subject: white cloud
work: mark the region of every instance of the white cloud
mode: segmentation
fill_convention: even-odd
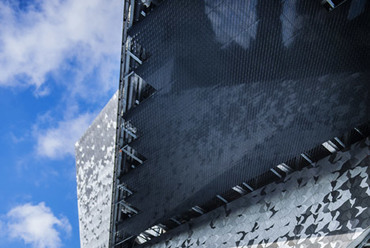
[[[30,244],[35,248],[57,248],[62,245],[61,234],[62,232],[67,234],[67,237],[71,232],[71,226],[69,222],[65,217],[57,218],[53,213],[50,208],[46,207],[44,202],[42,202],[37,205],[33,205],[28,203],[23,205],[17,206],[10,210],[7,214],[7,233],[10,238],[15,239],[22,239],[26,244]]]
[[[0,1],[0,87],[33,88],[35,97],[43,97],[56,92],[52,91],[58,89],[60,94],[56,94],[57,99],[54,104],[49,106],[44,115],[46,120],[37,119],[33,125],[33,136],[36,140],[36,153],[40,156],[54,159],[63,158],[67,155],[74,155],[74,144],[92,121],[95,109],[99,102],[105,100],[117,89],[119,81],[122,17],[122,7],[123,1],[111,0],[37,0],[23,2],[21,6],[19,1]],[[81,106],[86,108],[81,112]]]
[[[95,115],[86,113],[77,117],[66,120],[60,121],[55,128],[50,128],[39,130],[35,130],[34,134],[37,140],[36,150],[38,155],[54,159],[62,158],[67,155],[71,155],[74,156],[74,144],[77,140],[86,130],[91,123]]]
[[[119,69],[120,43],[121,35],[122,1],[110,0],[40,0],[33,2],[27,2],[25,7],[20,7],[10,1],[0,2],[0,57],[0,85],[7,86],[33,86],[40,91],[37,95],[42,96],[49,92],[48,87],[42,86],[49,76],[70,87],[72,93],[85,94],[89,89],[98,92],[110,90],[119,83],[116,74]],[[70,73],[69,81],[64,78],[64,73]],[[94,73],[94,80],[88,79]]]
[[[111,0],[38,0],[34,1],[0,1],[0,87],[35,88],[34,97],[43,97],[56,92],[52,92],[57,88],[60,94],[56,94],[57,99],[54,104],[49,106],[44,115],[46,120],[37,119],[33,125],[33,136],[36,140],[36,151],[38,155],[55,159],[63,158],[67,155],[74,155],[74,144],[92,121],[95,109],[99,102],[108,98],[118,88],[118,78],[120,66],[120,60],[122,17],[122,7],[123,1]],[[81,112],[81,106],[86,108]]]

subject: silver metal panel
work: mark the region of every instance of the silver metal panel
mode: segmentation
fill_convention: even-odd
[[[370,161],[370,138],[354,144],[349,150],[338,152],[319,161],[316,167],[307,167],[300,171],[296,171],[285,177],[283,182],[269,184],[246,195],[241,198],[202,216],[186,225],[181,226],[164,235],[153,243],[144,246],[145,248],[180,247],[209,247],[243,247],[247,248],[266,247],[318,247],[352,247],[354,240],[358,239],[370,227],[370,209],[369,205],[370,195],[369,165]]]
[[[113,174],[117,111],[118,98],[117,92],[110,100],[75,146],[76,158],[77,184],[78,207],[79,215],[80,236],[81,248],[99,248],[108,247],[110,222]]]

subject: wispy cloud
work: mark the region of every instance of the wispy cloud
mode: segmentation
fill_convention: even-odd
[[[54,78],[59,83],[63,83],[70,87],[71,92],[84,94],[89,88],[97,92],[111,89],[116,83],[117,78],[112,78],[113,72],[119,69],[120,40],[121,32],[121,1],[109,0],[91,0],[87,1],[65,0],[43,0],[26,3],[25,7],[11,1],[0,2],[0,55],[0,85],[7,86],[34,86],[40,96],[48,94],[49,90],[45,83],[49,77]],[[70,73],[67,80],[65,73]],[[93,74],[94,80],[90,78]]]
[[[33,132],[37,140],[36,148],[37,154],[43,157],[47,157],[53,159],[63,158],[67,155],[74,155],[74,144],[77,140],[82,135],[94,118],[93,114],[86,113],[78,116],[78,117],[65,120],[59,122],[55,128],[48,128],[39,130],[37,129]]]
[[[52,91],[58,89],[58,99],[43,114],[51,120],[34,120],[32,137],[36,140],[36,153],[41,156],[54,159],[63,158],[67,155],[74,155],[74,144],[91,122],[95,113],[100,110],[101,104],[118,88],[118,81],[121,39],[122,13],[122,1],[110,0],[38,0],[36,1],[0,1],[0,87],[21,88],[33,88],[35,97],[42,97],[56,93]]]
[[[7,236],[12,239],[20,239],[35,248],[57,248],[62,245],[61,234],[65,234],[70,235],[72,229],[69,221],[65,217],[57,218],[53,213],[50,208],[47,207],[43,201],[37,205],[33,205],[29,203],[15,207],[8,212],[6,216],[6,229]]]

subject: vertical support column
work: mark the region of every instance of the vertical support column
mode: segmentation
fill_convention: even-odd
[[[119,146],[120,140],[118,139],[120,136],[120,128],[122,121],[122,116],[127,110],[127,103],[129,83],[129,76],[127,77],[129,73],[130,67],[130,61],[126,53],[129,48],[131,41],[127,36],[127,30],[132,26],[133,22],[133,12],[135,4],[135,0],[124,0],[123,9],[123,25],[122,36],[121,59],[120,75],[119,88],[119,96],[118,107],[116,140],[115,155],[115,162],[113,176],[112,195],[111,212],[111,216],[110,221],[111,225],[110,229],[109,246],[110,248],[115,247],[118,243],[123,241],[116,242],[116,223],[117,217],[120,217],[119,209],[115,204],[118,200],[119,195],[116,189],[117,185],[120,183],[116,176],[120,174],[120,165],[123,157],[119,152]]]

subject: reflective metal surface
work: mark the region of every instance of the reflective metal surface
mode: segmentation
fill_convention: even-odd
[[[129,235],[137,235],[146,229],[197,205],[201,205],[216,195],[254,177],[358,125],[369,121],[370,57],[370,17],[369,4],[363,4],[362,9],[350,12],[356,1],[349,1],[331,12],[327,12],[318,1],[226,1],[173,0],[164,2],[131,28],[128,32],[133,45],[137,43],[144,48],[148,56],[135,70],[136,74],[156,89],[156,93],[125,114],[125,118],[138,130],[140,137],[129,145],[148,159],[142,165],[120,179],[136,192],[130,197],[130,204],[139,209],[139,214],[121,223],[117,228]]]

